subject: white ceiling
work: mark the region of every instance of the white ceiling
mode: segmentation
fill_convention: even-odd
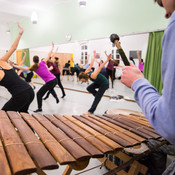
[[[22,20],[24,18],[28,17],[30,18],[32,13],[34,9],[37,11],[47,11],[49,10],[57,4],[61,2],[68,1],[72,1],[70,0],[0,0],[0,36],[1,34],[0,43],[0,50],[4,50],[9,49],[10,45],[10,37],[9,33],[6,32],[9,31],[10,25]]]
[[[49,10],[54,6],[60,2],[69,1],[71,0],[0,0],[0,25],[5,25],[9,26],[12,23],[14,23],[20,20],[25,17],[30,17],[31,15],[33,10],[45,11]]]

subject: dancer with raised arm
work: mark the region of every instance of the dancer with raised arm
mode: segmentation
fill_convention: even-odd
[[[96,109],[102,97],[105,92],[109,87],[109,82],[107,78],[99,72],[101,71],[101,70],[107,62],[111,59],[111,55],[109,55],[106,61],[100,65],[100,66],[95,72],[91,71],[91,69],[94,63],[95,55],[96,57],[96,53],[94,50],[94,57],[92,58],[90,66],[87,68],[85,72],[81,72],[79,75],[79,80],[83,82],[87,82],[89,78],[92,81],[94,82],[88,86],[87,89],[95,98],[91,107],[86,113],[83,114],[87,115],[93,113]],[[98,91],[96,90],[97,88],[98,90]]]
[[[143,60],[140,55],[140,51],[138,49],[137,51],[137,55],[139,62],[138,68],[139,68],[141,72],[143,72],[144,64]]]
[[[15,51],[16,50],[19,43],[21,37],[24,31],[24,30],[20,25],[18,22],[18,27],[20,30],[14,42],[11,47],[1,59],[0,57],[0,85],[3,86],[9,91],[12,96],[10,100],[2,107],[2,110],[7,111],[13,111],[24,112],[28,112],[29,105],[30,105],[34,98],[34,94],[33,90],[30,85],[21,79],[14,70],[8,63],[10,57]]]
[[[64,98],[66,95],[62,84],[60,78],[60,71],[56,63],[54,62],[56,62],[55,58],[55,54],[58,49],[57,49],[53,55],[51,59],[51,56],[47,62],[48,70],[49,68],[50,72],[56,76],[58,85],[60,88],[62,92],[62,97],[60,98]],[[45,98],[43,99],[46,100],[48,98],[51,92],[49,91],[48,91]]]
[[[45,58],[39,63],[39,58],[38,56],[34,56],[33,59],[34,64],[31,67],[27,68],[20,66],[18,66],[14,65],[14,67],[18,68],[18,69],[34,71],[45,81],[45,84],[41,87],[37,93],[37,95],[38,109],[33,112],[41,112],[42,110],[42,98],[45,94],[46,92],[50,90],[50,91],[55,98],[56,99],[56,103],[59,103],[59,100],[54,90],[54,86],[55,87],[57,83],[57,79],[56,78],[48,69],[46,65],[47,60],[48,61],[52,54],[54,46],[54,43],[52,43],[52,48],[48,54],[49,55]]]
[[[113,88],[114,80],[114,66],[118,66],[118,62],[117,64],[116,60],[112,59],[110,59],[107,65],[106,70],[106,76],[109,80],[109,76],[110,77],[112,85],[112,89]],[[104,52],[107,57],[108,57],[107,51]]]

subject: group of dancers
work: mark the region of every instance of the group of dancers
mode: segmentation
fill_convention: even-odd
[[[45,58],[40,61],[37,55],[33,57],[33,66],[27,67],[24,63],[26,55],[26,52],[25,52],[22,60],[19,65],[13,64],[9,59],[10,57],[17,48],[19,42],[24,30],[18,22],[18,25],[20,31],[10,49],[0,60],[0,85],[4,86],[12,95],[11,99],[4,105],[2,109],[6,111],[10,111],[27,112],[30,105],[34,98],[34,91],[35,87],[32,82],[33,72],[37,74],[44,80],[45,84],[40,88],[36,94],[38,107],[34,112],[42,112],[42,100],[46,100],[51,93],[56,100],[56,103],[59,103],[59,99],[54,89],[57,84],[60,88],[62,92],[62,97],[63,99],[66,95],[62,84],[60,78],[61,73],[58,67],[58,59],[55,55],[58,49],[58,47],[54,53],[54,43],[52,43],[52,47],[46,58]],[[87,91],[91,93],[94,97],[94,101],[88,111],[83,114],[89,114],[94,113],[102,97],[105,92],[109,87],[109,77],[112,83],[112,89],[113,87],[113,72],[114,66],[120,66],[115,60],[111,59],[111,55],[108,55],[105,50],[105,54],[107,57],[106,61],[100,60],[98,68],[94,70],[94,61],[98,62],[99,58],[99,54],[94,51],[93,56],[90,63],[86,69],[84,69],[77,74],[78,80],[82,82],[88,82],[89,78],[92,82],[87,88]],[[72,58],[66,65],[69,72],[74,72],[72,64],[74,63]],[[25,76],[23,75],[23,71],[27,75]],[[14,69],[17,69],[17,75]],[[22,80],[18,75],[23,78]],[[65,72],[64,68],[62,72]],[[105,67],[106,63],[108,65]]]
[[[42,99],[46,100],[49,96],[50,92],[53,95],[57,103],[59,103],[58,97],[54,89],[54,87],[58,84],[62,92],[62,99],[66,96],[64,89],[60,80],[60,70],[56,64],[58,59],[57,60],[53,51],[54,47],[54,43],[52,43],[52,47],[46,58],[45,58],[40,61],[38,56],[34,56],[33,59],[34,64],[32,66],[28,67],[23,64],[25,59],[26,54],[24,51],[24,56],[19,66],[12,63],[9,59],[10,57],[16,50],[24,30],[18,22],[18,27],[20,30],[14,42],[9,50],[0,60],[0,85],[5,87],[10,93],[12,97],[2,108],[2,110],[7,111],[13,111],[24,112],[28,113],[29,107],[34,98],[34,84],[28,85],[32,82],[31,80],[33,76],[33,72],[39,75],[46,83],[40,88],[36,94],[37,98],[38,108],[34,112],[42,112]],[[109,80],[103,75],[100,72],[106,63],[111,59],[111,55],[107,56],[107,60],[105,62],[101,63],[98,69],[92,72],[92,68],[97,55],[97,54],[94,50],[94,55],[92,59],[89,67],[83,72],[78,75],[79,80],[83,82],[87,82],[89,78],[93,83],[86,88],[95,97],[91,107],[88,111],[83,114],[89,114],[94,112],[104,93],[109,87]],[[25,81],[18,76],[22,74],[23,70],[27,75]],[[18,75],[15,70],[15,69],[18,69]],[[45,93],[47,95],[44,97]]]

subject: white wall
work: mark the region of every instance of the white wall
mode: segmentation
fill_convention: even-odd
[[[1,24],[0,27],[0,35],[1,33],[0,40],[0,49],[3,50],[9,50],[10,46],[10,34],[6,33],[7,27],[5,25]]]
[[[149,33],[145,33],[147,34],[140,34],[134,35],[122,36],[121,39],[121,43],[122,47],[125,52],[126,56],[129,57],[129,51],[132,50],[141,50],[142,52],[142,59],[145,60],[146,56],[146,54],[148,42]],[[138,59],[135,59],[136,65],[138,65]]]
[[[102,59],[105,60],[106,58],[105,54],[104,53],[105,49],[108,53],[111,53],[112,45],[108,37],[103,39],[98,39],[83,41],[71,43],[56,45],[55,46],[55,50],[57,46],[58,48],[59,46],[58,52],[63,53],[73,53],[74,57],[74,62],[76,63],[80,63],[81,51],[81,45],[82,43],[86,43],[88,47],[88,52],[91,56],[93,55],[93,51],[96,50],[96,52],[100,53]],[[121,36],[120,38],[122,47],[124,50],[127,57],[129,57],[129,51],[132,50],[142,50],[142,58],[145,60],[147,48],[149,34],[147,33],[145,34],[139,34],[135,35]],[[41,59],[42,58],[46,57],[51,48],[51,46],[47,46],[45,47],[31,48],[30,51],[30,59],[32,64],[32,59],[34,55],[38,55]],[[136,64],[137,66],[138,64],[138,60],[135,60]]]

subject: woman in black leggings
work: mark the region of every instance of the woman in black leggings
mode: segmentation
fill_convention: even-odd
[[[27,68],[20,66],[16,66],[15,64],[15,67],[22,70],[26,70],[35,71],[45,82],[45,84],[41,87],[37,93],[37,95],[38,109],[33,112],[41,112],[42,110],[42,98],[45,94],[47,91],[51,91],[52,95],[55,97],[56,101],[56,103],[59,103],[59,100],[56,93],[55,94],[54,87],[55,87],[57,83],[57,79],[56,78],[48,69],[46,65],[46,63],[49,59],[50,58],[53,51],[54,45],[52,42],[52,48],[47,57],[48,58],[44,58],[39,64],[39,58],[38,56],[34,56],[33,59],[34,64],[29,68]]]
[[[34,94],[33,90],[30,85],[21,79],[19,77],[12,67],[8,64],[8,61],[10,57],[17,48],[19,41],[24,31],[24,29],[18,24],[18,28],[19,26],[20,31],[10,49],[1,59],[0,57],[0,85],[5,87],[11,94],[12,96],[10,100],[2,107],[2,110],[7,111],[13,111],[24,112],[28,112],[29,105],[30,105],[34,98]]]

